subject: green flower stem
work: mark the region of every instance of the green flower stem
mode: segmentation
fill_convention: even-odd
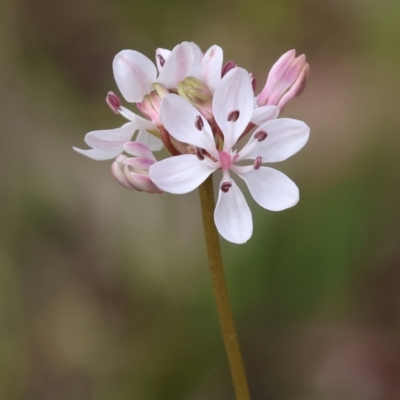
[[[229,301],[227,286],[224,274],[221,250],[220,248],[219,235],[215,226],[213,214],[215,205],[212,175],[199,187],[205,235],[212,282],[218,315],[228,360],[234,388],[236,396],[236,400],[250,400],[250,396],[245,371],[231,309]]]

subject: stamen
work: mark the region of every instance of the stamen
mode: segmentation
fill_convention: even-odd
[[[195,126],[200,132],[203,129],[204,125],[204,123],[202,117],[199,115],[198,115],[195,120]]]
[[[220,185],[220,189],[225,193],[227,193],[232,186],[233,185],[229,182],[224,182]]]
[[[165,59],[159,54],[157,54],[157,57],[159,61],[161,67],[163,67],[165,64]]]
[[[236,111],[231,111],[228,116],[227,119],[229,122],[233,122],[237,121],[237,118],[238,120],[240,114],[239,110],[234,110]]]
[[[106,97],[106,102],[111,109],[115,114],[118,114],[118,110],[121,105],[121,102],[119,98],[116,94],[111,91],[109,91]]]
[[[201,149],[197,147],[196,146],[195,151],[196,155],[198,159],[202,161],[205,157],[203,151],[204,153],[204,149]]]
[[[258,131],[254,136],[254,138],[260,142],[264,140],[265,140],[268,135],[268,133],[264,131]]]
[[[257,156],[254,161],[254,170],[259,170],[261,166],[262,162],[262,156]]]
[[[251,82],[253,90],[254,92],[256,89],[256,79],[253,73],[250,73]]]
[[[237,67],[237,64],[232,61],[228,61],[223,67],[221,73],[221,77],[223,77],[232,69]]]

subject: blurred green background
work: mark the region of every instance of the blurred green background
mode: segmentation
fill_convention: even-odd
[[[90,130],[119,127],[124,120],[110,111],[103,100],[108,90],[117,91],[111,68],[113,56],[123,48],[135,49],[153,58],[156,47],[170,48],[184,40],[193,40],[204,50],[215,43],[223,47],[225,61],[232,60],[255,74],[261,91],[270,67],[281,54],[292,48],[306,55],[312,71],[305,93],[286,108],[284,116],[305,120],[311,128],[311,141],[298,155],[276,167],[289,175],[300,187],[302,201],[294,208],[278,214],[263,210],[247,195],[254,215],[254,237],[244,246],[223,243],[225,265],[238,331],[254,400],[400,400],[400,111],[400,33],[398,0],[281,0],[202,0],[139,1],[115,0],[13,0],[0,3],[0,121],[1,189],[0,202],[0,400],[229,400],[234,398],[222,343],[209,279],[197,192],[182,196],[146,194],[126,191],[112,179],[109,162],[95,162],[73,152],[71,146],[84,147],[83,135]]]

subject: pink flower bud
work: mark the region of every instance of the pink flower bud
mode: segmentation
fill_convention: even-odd
[[[274,64],[270,71],[265,85],[262,91],[257,98],[257,102],[258,106],[271,105],[276,105],[280,108],[281,112],[288,102],[301,94],[306,85],[309,72],[309,64],[306,63],[306,58],[304,54],[297,57],[295,50],[291,50],[281,56],[278,61]]]
[[[154,89],[148,95],[144,96],[143,101],[137,104],[138,109],[153,122],[156,126],[161,126],[161,120],[160,122],[159,112],[162,98],[169,93],[168,90],[158,83],[153,84]]]
[[[149,175],[149,167],[157,162],[157,161],[148,147],[142,143],[134,142],[127,142],[124,146],[124,150],[136,157],[129,158],[124,155],[119,155],[111,166],[111,170],[114,177],[122,186],[130,190],[144,191],[150,193],[163,193],[152,181]]]

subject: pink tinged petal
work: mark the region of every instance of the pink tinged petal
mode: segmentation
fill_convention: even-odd
[[[158,151],[162,149],[163,148],[163,144],[161,140],[155,136],[151,134],[145,130],[139,130],[136,140],[138,142],[146,145],[150,150],[154,151]]]
[[[112,159],[119,155],[120,154],[122,150],[120,149],[107,150],[97,149],[90,149],[86,150],[73,147],[75,151],[88,157],[95,160],[107,160]]]
[[[143,129],[148,130],[158,130],[157,126],[152,122],[151,121],[140,116],[134,113],[128,109],[122,106],[120,107],[119,108],[119,112],[122,116],[135,124],[135,130]]]
[[[187,193],[195,189],[206,180],[206,179],[215,169],[203,161],[199,160],[196,155],[180,155],[178,156],[170,157],[154,164],[150,168],[149,172],[152,180],[158,187],[164,191],[175,194],[180,194]]]
[[[263,208],[273,211],[280,211],[292,207],[298,203],[299,199],[299,189],[293,181],[280,171],[267,167],[261,167],[260,169],[238,174],[246,183],[251,194],[255,201]]]
[[[145,144],[136,141],[132,141],[124,144],[123,147],[124,151],[131,155],[138,157],[150,158],[156,160],[151,151]]]
[[[265,122],[277,118],[279,114],[280,109],[276,106],[262,106],[254,109],[252,114],[251,121],[254,124],[258,126],[263,124]]]
[[[309,139],[310,128],[303,121],[287,118],[281,118],[279,119],[269,121],[260,126],[253,134],[253,138],[256,137],[258,132],[264,132],[267,134],[264,140],[257,143],[247,155],[244,159],[253,159],[258,156],[262,156],[262,162],[279,162],[287,159],[302,149]]]
[[[306,64],[296,80],[292,86],[282,97],[279,101],[277,105],[280,109],[281,111],[284,109],[288,102],[297,97],[303,92],[307,83],[309,75],[309,71],[310,69],[309,64]]]
[[[228,241],[239,244],[244,243],[251,237],[253,229],[253,225],[251,212],[242,192],[232,179],[231,181],[232,185],[226,193],[219,189],[218,199],[214,214],[214,218],[215,224],[221,236]]]
[[[152,181],[148,175],[146,175],[134,172],[128,172],[128,176],[129,176],[131,182],[138,187],[139,187],[140,190],[145,191],[151,193],[162,193],[162,189],[161,191]]]
[[[124,162],[124,164],[144,171],[148,171],[151,165],[153,165],[156,161],[152,158],[139,157],[135,157],[133,158],[127,158]]]
[[[163,98],[160,111],[160,117],[163,124],[166,129],[170,134],[172,136],[180,142],[187,143],[198,148],[205,149],[216,158],[218,158],[218,152],[217,152],[211,128],[208,122],[190,103],[180,96],[173,94],[169,94]],[[201,131],[195,126],[203,126]],[[199,124],[199,116],[201,119],[203,123]]]
[[[213,101],[213,112],[217,123],[224,135],[224,150],[230,150],[244,131],[250,121],[253,111],[254,100],[251,79],[247,71],[238,67],[231,70],[223,77],[215,91]],[[231,119],[230,116],[235,112],[239,112],[238,118]]]
[[[169,57],[169,56],[171,53],[171,51],[166,49],[159,48],[157,49],[156,50],[156,62],[159,73],[160,72],[164,66]]]
[[[131,122],[125,124],[119,128],[108,130],[102,130],[92,131],[86,134],[85,139],[84,138],[86,144],[95,149],[106,150],[113,150],[120,149],[119,153],[123,152],[122,151],[122,147],[124,143],[130,140],[135,130],[135,125]]]
[[[179,82],[189,75],[190,71],[191,71],[194,59],[194,54],[191,46],[188,42],[184,42],[174,47],[169,57],[161,71],[158,78],[158,82],[167,88],[172,88],[176,87]]]
[[[132,50],[123,50],[115,56],[113,63],[113,70],[115,79],[118,87],[127,102],[137,102],[142,101],[143,97],[151,91],[152,87],[151,85],[156,81],[157,75],[157,71],[155,66],[151,60],[139,52]]]
[[[201,61],[200,68],[200,79],[205,83],[213,94],[218,84],[221,80],[221,74],[223,59],[223,51],[221,47],[215,45],[210,47],[204,55]]]

